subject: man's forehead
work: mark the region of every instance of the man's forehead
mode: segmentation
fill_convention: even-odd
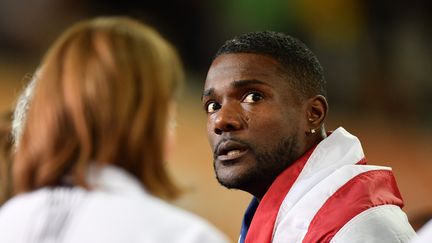
[[[253,79],[266,80],[278,74],[278,62],[271,58],[263,55],[253,54],[240,53],[238,54],[224,54],[216,58],[212,64],[207,75],[206,82],[206,86],[216,81],[219,82],[223,80],[228,80],[235,81],[233,80]]]

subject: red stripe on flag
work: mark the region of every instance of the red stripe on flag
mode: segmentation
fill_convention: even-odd
[[[356,163],[356,165],[366,165],[367,163],[367,162],[366,158],[362,158],[361,160]]]
[[[348,222],[354,217],[369,208],[381,205],[392,204],[403,208],[403,201],[392,172],[388,170],[375,170],[362,173],[354,177],[340,188],[327,200],[314,217],[309,226],[308,231],[304,238],[303,243],[329,242],[338,231]]]

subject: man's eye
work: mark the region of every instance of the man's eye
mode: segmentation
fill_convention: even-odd
[[[243,100],[243,102],[248,103],[254,103],[263,99],[262,95],[261,94],[256,92],[251,92],[253,93],[249,93]]]
[[[207,104],[207,109],[206,109],[208,113],[212,113],[216,111],[221,108],[221,105],[218,103],[215,102],[211,102]]]

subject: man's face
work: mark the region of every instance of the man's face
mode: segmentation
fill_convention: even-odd
[[[277,61],[269,57],[261,55],[240,53],[241,54],[223,54],[216,58],[208,71],[202,100],[203,106],[207,114],[207,129],[208,137],[214,156],[214,167],[218,181],[224,186],[248,191],[254,194],[254,190],[266,190],[277,176],[303,153],[305,152],[304,131],[306,117],[303,106],[290,86],[285,75],[278,68]]]

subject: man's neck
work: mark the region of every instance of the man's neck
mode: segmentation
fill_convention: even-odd
[[[319,132],[312,137],[310,139],[305,147],[306,147],[305,151],[301,151],[303,152],[298,156],[296,160],[278,174],[268,179],[260,178],[263,180],[257,180],[251,183],[246,187],[248,188],[243,190],[247,192],[248,192],[256,198],[260,202],[263,197],[276,179],[282,172],[288,169],[294,164],[298,162],[298,160],[310,150],[315,147],[323,140],[327,137],[327,133],[324,128],[319,130]]]

